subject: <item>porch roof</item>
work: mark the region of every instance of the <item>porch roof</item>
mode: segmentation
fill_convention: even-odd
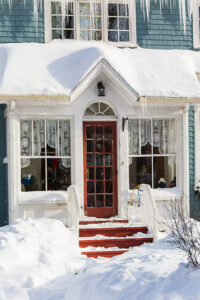
[[[189,102],[193,99],[195,102],[200,101],[200,83],[195,73],[200,73],[200,56],[199,52],[186,50],[154,50],[138,48],[132,49],[128,48],[124,49],[120,49],[108,44],[97,42],[81,42],[80,41],[54,41],[48,44],[5,44],[0,46],[0,100],[27,99],[58,99],[69,100],[72,92],[88,75],[98,64],[102,59],[106,60],[123,80],[130,87],[138,94],[138,100],[145,101],[149,99],[153,101],[160,99],[181,99],[185,102]]]

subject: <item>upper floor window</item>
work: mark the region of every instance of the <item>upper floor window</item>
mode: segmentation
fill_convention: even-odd
[[[54,39],[68,39],[106,41],[118,43],[129,44],[135,43],[135,26],[133,25],[134,13],[132,10],[124,0],[111,2],[104,0],[98,2],[75,0],[71,2],[50,1],[49,13],[45,7],[46,32],[46,41]],[[47,12],[50,17],[48,20],[47,16]]]

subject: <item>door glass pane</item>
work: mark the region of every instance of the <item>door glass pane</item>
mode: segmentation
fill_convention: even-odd
[[[87,154],[87,166],[94,166],[94,155],[92,154]]]
[[[96,152],[98,152],[102,153],[103,151],[103,141],[99,140],[97,140],[96,143],[96,150],[95,148]]]
[[[151,157],[139,157],[135,158],[129,158],[129,188],[132,189],[139,184],[150,184],[148,185],[152,186],[152,161]]]
[[[108,166],[112,166],[112,154],[106,154],[105,157],[105,165]]]
[[[141,154],[150,154],[152,153],[152,149],[151,132],[151,120],[149,119],[141,119],[140,121],[141,139]]]
[[[96,166],[103,166],[103,155],[100,154],[96,154]]]
[[[89,194],[90,193],[94,193],[94,181],[88,181],[87,184],[87,193]]]
[[[93,139],[94,137],[94,127],[90,126],[87,126],[86,129],[86,135],[87,139]]]
[[[108,180],[112,180],[112,168],[105,168],[105,179]]]
[[[87,195],[87,207],[95,207],[95,196],[93,195]]]
[[[104,182],[100,181],[97,181],[96,184],[96,193],[104,193]]]
[[[88,140],[87,143],[87,152],[94,152],[94,141],[92,140]]]
[[[110,182],[105,182],[105,186],[106,184],[105,188],[105,192],[108,193],[113,193],[113,185],[112,181],[108,181]]]
[[[89,180],[93,180],[94,178],[94,168],[87,168],[87,179]]]
[[[113,195],[105,195],[105,206],[108,207],[112,207],[113,205]]]
[[[112,139],[112,127],[105,127],[105,139]]]
[[[104,195],[97,195],[96,198],[96,206],[99,207],[104,207]]]
[[[104,168],[96,168],[96,179],[100,180],[104,179]]]
[[[96,139],[102,139],[103,137],[103,127],[96,127]]]
[[[105,144],[105,152],[112,152],[112,140],[108,140],[104,142]]]

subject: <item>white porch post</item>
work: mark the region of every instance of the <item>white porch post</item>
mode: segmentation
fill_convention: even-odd
[[[186,103],[185,108],[183,111],[183,193],[184,199],[186,202],[188,212],[190,213],[189,208],[190,210],[189,199],[189,129],[188,114],[189,108],[189,104],[187,104]]]
[[[11,101],[10,105],[8,105],[7,118],[7,128],[8,134],[7,138],[8,152],[8,188],[9,208],[9,223],[13,222],[13,221],[16,217],[16,208],[17,202],[16,204],[17,199],[16,190],[16,166],[15,168],[16,162],[16,155],[17,150],[15,147],[16,127],[15,102]]]

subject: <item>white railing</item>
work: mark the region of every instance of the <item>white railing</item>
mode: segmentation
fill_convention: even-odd
[[[71,185],[67,190],[68,208],[68,227],[74,232],[77,237],[79,233],[79,225],[80,207],[80,195],[78,191],[78,189],[75,185]]]
[[[153,234],[154,241],[158,240],[157,239],[158,231],[158,217],[156,204],[154,198],[152,197],[151,190],[150,186],[146,184],[142,184],[141,189],[142,190],[141,197],[141,222],[150,226],[150,228]]]

